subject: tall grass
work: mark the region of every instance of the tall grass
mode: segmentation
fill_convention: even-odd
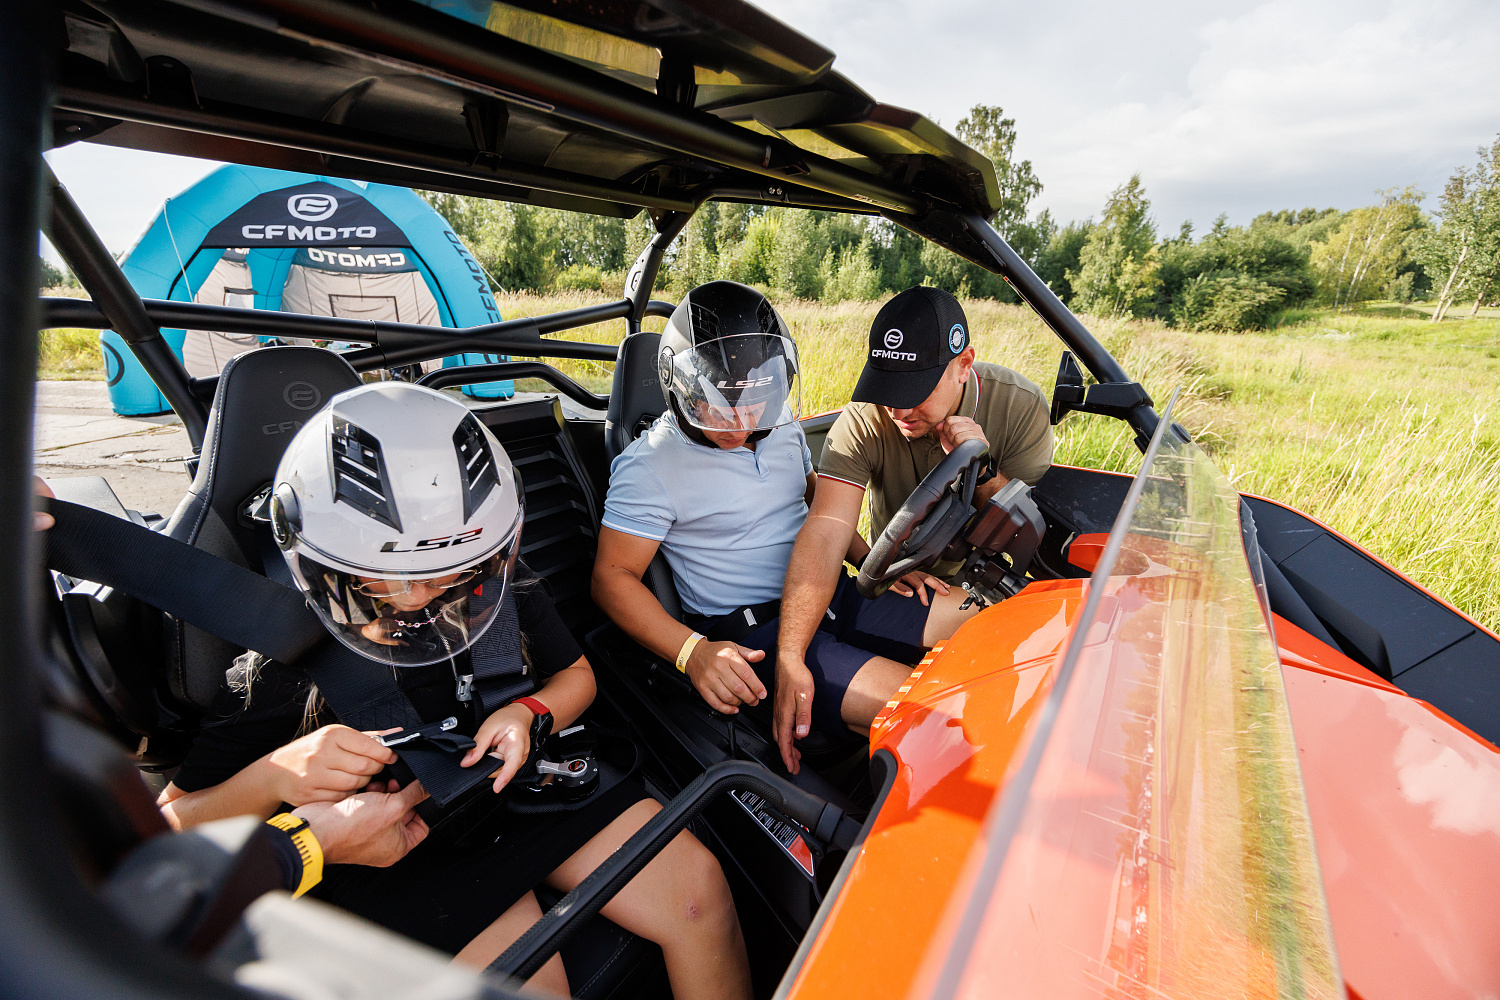
[[[1174,330],[1158,323],[1084,317],[1085,323],[1161,405],[1181,387],[1176,417],[1241,490],[1281,500],[1337,529],[1492,629],[1500,630],[1500,326],[1500,318],[1448,320],[1433,326],[1420,308],[1387,302],[1355,312],[1287,311],[1272,330],[1233,335]],[[802,352],[804,414],[837,409],[847,401],[862,366],[865,339],[878,303],[821,304],[795,300],[777,302]],[[979,300],[965,303],[979,357],[1011,366],[1052,392],[1062,343],[1026,308]],[[1056,462],[1131,473],[1140,463],[1132,432],[1116,419],[1073,414],[1057,430]],[[43,377],[102,377],[95,332],[70,330],[42,333]],[[602,292],[497,295],[503,316],[536,315],[606,301]],[[552,363],[596,392],[609,391],[610,363],[566,360]],[[615,321],[558,335],[567,339],[616,344],[625,324]]]
[[[99,345],[99,334],[98,330],[72,329],[54,329],[42,331],[39,336],[38,378],[51,379],[103,379],[103,360]]]

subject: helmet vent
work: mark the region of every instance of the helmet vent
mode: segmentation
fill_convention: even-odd
[[[332,458],[335,486],[335,502],[343,501],[370,517],[391,527],[398,532],[402,530],[398,514],[390,498],[391,491],[378,440],[364,430],[342,418],[335,416],[333,421]]]
[[[721,324],[718,314],[714,311],[695,302],[690,302],[690,309],[693,331],[692,329],[694,343],[700,343],[719,338],[721,334]]]
[[[483,430],[476,417],[471,412],[455,429],[453,439],[464,488],[464,522],[468,521],[498,483],[498,479],[493,455]]]
[[[781,326],[776,312],[767,299],[762,298],[757,306],[757,318],[760,331],[769,334],[781,334]]]

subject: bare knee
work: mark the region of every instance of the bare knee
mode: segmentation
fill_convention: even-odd
[[[678,835],[659,859],[668,862],[672,883],[670,920],[683,930],[702,932],[716,932],[730,922],[737,923],[733,899],[717,858],[699,841],[689,833],[685,832]]]

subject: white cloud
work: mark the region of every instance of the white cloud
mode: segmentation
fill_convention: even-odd
[[[1018,122],[1018,154],[1031,159],[1046,188],[1040,201],[1062,219],[1096,214],[1112,188],[1140,170],[1164,229],[1190,216],[1202,231],[1221,210],[1240,222],[1267,208],[1368,204],[1375,189],[1412,183],[1434,194],[1448,174],[1500,131],[1500,63],[1493,40],[1500,35],[1500,6],[1488,0],[1417,0],[1227,3],[1110,4],[1080,0],[1044,6],[996,6],[976,0],[918,4],[902,0],[838,0],[815,6],[783,0],[761,0],[767,9],[835,50],[837,67],[880,100],[934,114],[951,127],[973,103],[999,103]]]
[[[117,254],[132,247],[161,209],[163,202],[193,185],[222,164],[211,161],[79,142],[46,153],[47,161],[110,251]],[[43,252],[56,263],[61,260],[49,246]]]
[[[1202,233],[1221,210],[1240,223],[1267,209],[1333,206],[1347,208],[1371,202],[1374,190],[1411,183],[1434,195],[1452,170],[1500,133],[1500,64],[1494,40],[1500,36],[1500,4],[1490,0],[1163,0],[1148,4],[1063,0],[1044,5],[971,0],[758,0],[762,8],[836,52],[835,67],[879,100],[935,116],[950,128],[976,103],[1001,104],[1018,123],[1018,155],[1030,159],[1046,187],[1038,203],[1062,220],[1097,215],[1109,191],[1139,170],[1163,231],[1190,217]],[[217,165],[203,161],[78,143],[47,157],[113,251],[130,247],[167,197],[191,185]]]

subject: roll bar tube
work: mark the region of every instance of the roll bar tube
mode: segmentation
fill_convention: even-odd
[[[252,7],[241,0],[188,0],[189,5],[211,7],[217,14],[237,17],[248,25],[303,40],[362,59],[373,58],[425,78],[461,85],[508,102],[530,103],[562,118],[777,181],[788,180],[800,186],[900,212],[925,211],[927,199],[886,179],[802,149],[784,140],[756,133],[708,113],[684,107],[620,81],[583,70],[571,61],[495,35],[488,35],[438,14],[422,19],[404,11],[399,17],[379,6],[351,0],[322,0],[314,5],[298,0],[261,0]]]
[[[342,355],[358,372],[445,357],[472,347],[493,353],[614,361],[618,352],[615,345],[545,339],[542,335],[627,317],[636,304],[628,300],[480,326],[458,329],[319,316],[154,299],[139,300],[150,323],[172,329],[205,329],[270,337],[294,337],[378,345]],[[112,322],[95,301],[66,298],[42,298],[40,328],[70,327],[104,329]],[[190,391],[200,400],[211,399],[217,382],[216,377],[190,379]],[[669,302],[647,299],[643,309],[645,316],[669,316],[676,306]],[[155,381],[157,368],[143,359],[143,364]],[[486,366],[465,366],[443,370],[460,372]],[[489,379],[480,378],[450,384],[476,384]]]
[[[638,256],[626,276],[624,292],[632,307],[628,318],[629,325],[628,334],[640,333],[642,319],[649,314],[650,298],[666,250],[690,219],[693,212],[671,212],[656,220],[657,232]]]
[[[692,210],[692,202],[648,194],[631,187],[562,172],[529,169],[507,159],[479,166],[465,160],[456,151],[417,142],[400,142],[386,136],[375,136],[334,123],[313,123],[237,107],[233,116],[199,108],[155,103],[136,97],[64,87],[57,93],[57,106],[69,110],[172,129],[201,133],[399,168],[413,168],[495,185],[497,196],[514,198],[532,188],[564,195],[663,210]]]
[[[160,333],[159,325],[151,319],[141,299],[68,192],[49,169],[51,205],[51,239],[92,298],[106,324],[123,338],[184,425],[195,453],[201,448],[207,424],[207,406],[194,394],[187,370]]]
[[[1133,381],[1119,363],[1032,269],[981,215],[970,212],[957,216],[963,225],[989,254],[994,267],[978,262],[1006,280],[1016,292],[1082,361],[1099,383],[1128,383]],[[1137,444],[1143,451],[1157,428],[1158,417],[1153,407],[1148,403],[1134,407],[1125,419],[1137,433]]]
[[[758,763],[740,760],[726,760],[708,767],[538,921],[487,968],[525,980],[535,973],[581,924],[596,914],[722,791],[730,789],[750,790],[763,797],[771,806],[813,832],[820,841],[846,850],[857,840],[861,825],[844,815],[841,809],[777,776]]]
[[[609,397],[597,395],[555,368],[542,362],[524,361],[509,361],[497,363],[441,368],[418,379],[416,384],[435,389],[523,378],[536,378],[548,382],[563,394],[586,408],[603,411],[608,407]]]

